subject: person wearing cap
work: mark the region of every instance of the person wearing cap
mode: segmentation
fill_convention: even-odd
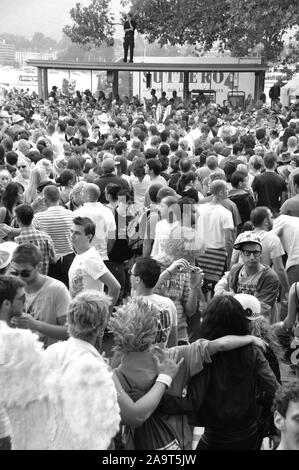
[[[188,413],[189,424],[193,426],[204,426],[204,432],[195,450],[260,450],[261,432],[259,420],[260,414],[257,408],[257,393],[264,397],[263,411],[270,408],[278,383],[261,350],[252,345],[248,345],[239,350],[223,351],[213,356],[211,363],[206,365],[199,373],[189,379],[186,398],[178,398],[170,396],[165,397],[160,405],[159,410],[166,414]],[[250,334],[249,322],[245,318],[243,306],[238,301],[231,297],[213,297],[207,308],[201,326],[201,335],[211,341],[226,335],[243,334]],[[263,341],[259,338],[255,337],[256,340]]]
[[[278,277],[280,285],[282,288],[281,300],[287,300],[289,289],[289,283],[282,257],[285,253],[281,243],[277,235],[273,231],[273,215],[270,209],[266,207],[256,207],[251,213],[250,219],[254,227],[254,233],[260,238],[262,246],[262,251],[261,260],[262,264],[272,267]],[[239,261],[239,251],[234,249],[231,264],[231,266]],[[238,237],[234,243],[238,243],[239,239]]]
[[[101,169],[103,173],[100,177],[97,183],[100,189],[101,193],[99,197],[99,201],[103,204],[107,204],[108,202],[105,196],[105,189],[108,183],[118,184],[123,189],[130,190],[129,185],[126,180],[120,177],[115,174],[116,168],[120,163],[116,161],[112,158],[104,158],[101,165]]]
[[[240,250],[241,254],[241,262],[233,266],[215,286],[215,295],[225,294],[226,292],[232,295],[239,293],[244,293],[255,296],[260,301],[262,308],[262,314],[266,316],[273,323],[275,320],[275,303],[278,295],[279,283],[276,273],[268,266],[261,264],[262,244],[260,239],[254,232],[245,232],[240,234],[234,246],[235,250]]]
[[[261,304],[257,298],[251,295],[242,293],[240,294],[236,294],[234,297],[243,307],[247,320],[248,318],[250,329],[252,334],[264,340],[266,344],[266,347],[263,353],[269,364],[279,383],[281,382],[281,377],[279,364],[279,360],[282,358],[283,352],[278,340],[276,333],[272,326],[262,314]]]
[[[9,325],[12,318],[13,317],[22,315],[24,309],[25,299],[24,282],[17,277],[9,275],[0,275],[0,321],[8,324]],[[0,406],[0,450],[11,450],[11,429],[8,416],[3,406]],[[3,252],[0,251],[0,258],[1,270],[4,262],[5,265],[10,256],[4,260],[2,256]]]

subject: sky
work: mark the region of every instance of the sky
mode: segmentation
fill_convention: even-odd
[[[80,3],[84,6],[89,4],[91,0],[0,0],[0,33],[6,32],[17,35],[21,35],[31,39],[35,32],[40,32],[57,40],[61,39],[63,26],[71,23],[69,12],[72,7],[75,7],[76,3]],[[123,10],[120,4],[119,0],[111,0],[111,9],[117,18],[119,12]],[[116,32],[116,37],[120,36],[122,27],[118,26]]]

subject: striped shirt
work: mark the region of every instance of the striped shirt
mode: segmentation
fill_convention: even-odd
[[[36,229],[32,226],[28,227],[23,227],[21,230],[21,234],[17,237],[15,237],[15,242],[19,244],[32,243],[40,249],[42,256],[40,271],[41,274],[47,275],[49,268],[49,263],[56,263],[56,255],[53,242],[50,236],[46,233],[42,231]]]
[[[33,227],[47,233],[53,240],[55,251],[58,257],[64,256],[73,252],[71,241],[71,230],[74,214],[61,206],[52,206],[45,211],[36,213],[33,220]]]

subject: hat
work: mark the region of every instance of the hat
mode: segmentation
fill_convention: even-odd
[[[1,112],[0,110],[0,118],[11,118],[11,117],[7,111],[6,110],[2,110]]]
[[[102,166],[102,170],[105,172],[112,172],[115,168],[116,164],[119,164],[119,162],[117,162],[113,159],[111,158],[108,158],[104,159],[101,166]]]
[[[14,251],[18,245],[17,243],[13,242],[4,242],[0,244],[0,269],[4,269],[5,268],[10,264]]]
[[[234,248],[237,250],[241,250],[241,246],[246,243],[253,243],[258,244],[262,249],[262,246],[260,238],[254,233],[250,231],[246,231],[246,232],[240,234],[235,241]]]
[[[108,123],[109,119],[108,115],[105,113],[100,113],[102,114],[98,115],[98,118],[97,118],[100,123]]]
[[[24,120],[25,118],[20,115],[16,114],[18,115],[13,116],[12,121],[13,124],[15,124]]]
[[[255,296],[241,293],[240,294],[236,294],[234,297],[242,306],[245,311],[245,314],[248,320],[254,321],[264,317],[261,314],[261,305],[259,301]]]

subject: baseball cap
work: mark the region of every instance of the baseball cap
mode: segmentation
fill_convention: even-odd
[[[264,317],[261,313],[261,305],[259,301],[255,296],[247,294],[241,293],[240,294],[236,294],[234,297],[242,306],[245,312],[247,319],[251,321],[255,321]]]
[[[5,268],[10,264],[14,251],[18,245],[17,243],[13,242],[4,242],[0,244],[0,269],[4,269]]]
[[[262,249],[262,246],[260,238],[254,233],[250,231],[247,231],[240,234],[235,241],[234,246],[235,249],[237,250],[241,250],[241,246],[246,243],[253,243],[258,244]]]

